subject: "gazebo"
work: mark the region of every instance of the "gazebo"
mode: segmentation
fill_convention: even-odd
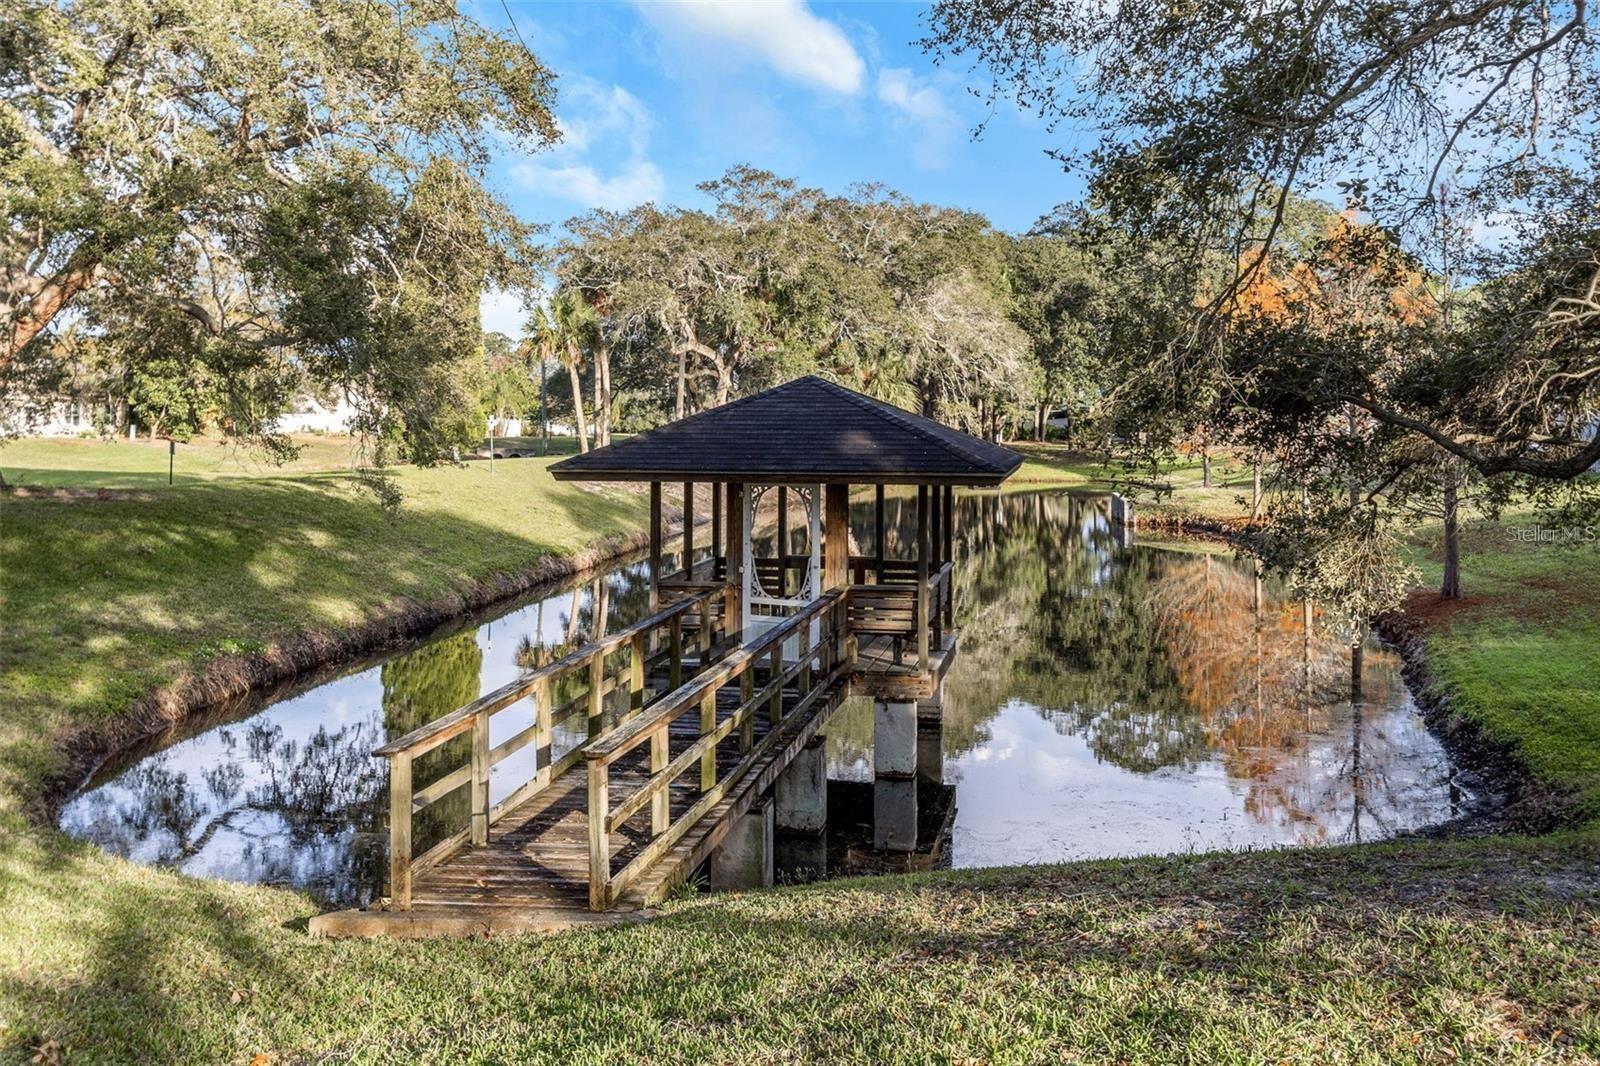
[[[863,662],[882,652],[885,673],[926,679],[938,670],[952,617],[950,580],[955,486],[998,487],[1022,460],[1012,451],[814,376],[807,376],[555,464],[550,473],[559,480],[644,482],[650,484],[650,574],[652,606],[721,587],[723,631],[746,643],[831,590],[850,587],[850,631],[860,640]],[[915,548],[910,558],[891,557],[885,529],[885,499],[888,486],[915,486]],[[663,484],[681,484],[683,499],[681,566],[663,573]],[[871,551],[850,553],[849,495],[853,486],[873,486],[875,502]],[[710,544],[696,545],[696,485],[710,485]],[[770,500],[776,529],[771,551],[757,549],[766,539],[751,535]]]

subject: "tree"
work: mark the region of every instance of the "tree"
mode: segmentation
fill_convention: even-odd
[[[968,52],[993,75],[993,94],[1009,94],[1057,124],[1100,131],[1085,149],[1061,152],[1063,162],[1088,174],[1091,200],[1117,224],[1140,236],[1181,240],[1195,268],[1219,254],[1237,268],[1157,361],[1127,370],[1166,379],[1221,354],[1212,337],[1226,311],[1283,237],[1298,192],[1337,184],[1401,245],[1415,252],[1425,243],[1443,186],[1472,221],[1499,230],[1476,248],[1465,272],[1493,283],[1496,293],[1471,329],[1479,343],[1442,347],[1431,362],[1435,385],[1398,396],[1376,375],[1315,381],[1390,430],[1446,452],[1481,475],[1571,482],[1600,460],[1600,439],[1588,430],[1600,409],[1600,316],[1594,315],[1593,285],[1600,283],[1600,61],[1600,41],[1589,30],[1585,2],[1555,8],[1528,0],[1491,0],[1464,8],[1414,0],[1377,7],[1352,0],[1289,8],[1236,2],[1153,11],[1139,5],[1062,5],[1040,0],[943,0],[934,9],[928,46],[946,58]]]
[[[535,257],[528,231],[480,184],[490,139],[498,133],[532,149],[555,140],[552,75],[509,34],[491,31],[448,5],[424,0],[386,5],[310,4],[295,0],[177,0],[154,7],[118,0],[42,0],[13,7],[0,34],[0,193],[8,220],[0,240],[0,380],[71,310],[96,321],[102,307],[171,332],[182,319],[187,343],[228,401],[239,377],[310,375],[348,391],[360,410],[360,427],[382,440],[401,440],[419,462],[437,457],[455,431],[459,389],[450,386],[451,369],[477,345],[476,295],[489,280],[521,285]],[[228,422],[245,436],[265,432],[265,423],[246,409]]]

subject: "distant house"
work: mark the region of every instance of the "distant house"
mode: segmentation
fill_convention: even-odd
[[[96,430],[96,414],[100,414],[100,423],[106,422],[107,409],[105,405],[82,399],[39,400],[29,397],[13,400],[0,410],[0,433],[9,436],[29,436],[62,437],[76,436]]]
[[[342,397],[329,406],[314,396],[307,395],[296,399],[291,405],[290,411],[276,419],[275,428],[281,432],[290,433],[313,433],[336,434],[349,432],[356,410]]]

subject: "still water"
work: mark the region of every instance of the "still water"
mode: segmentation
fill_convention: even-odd
[[[1367,647],[1358,697],[1352,694],[1349,649],[1315,620],[1307,633],[1303,607],[1241,560],[1184,546],[1118,545],[1102,498],[1056,493],[967,495],[958,499],[956,593],[962,647],[944,685],[939,721],[924,711],[913,780],[876,772],[871,701],[848,702],[827,729],[831,795],[828,839],[780,850],[794,876],[937,865],[972,867],[1108,856],[1374,840],[1449,819],[1467,802],[1446,752],[1423,725],[1390,653]],[[63,829],[135,861],[173,866],[188,873],[303,887],[328,904],[366,903],[382,889],[386,835],[385,767],[369,750],[506,682],[538,661],[644,615],[647,575],[636,561],[438,633],[410,649],[307,678],[248,702],[220,708],[106,767],[62,812]],[[904,499],[891,500],[891,554],[909,531]],[[510,710],[496,718],[493,744],[526,725]],[[859,507],[851,518],[859,541],[870,546],[871,514]],[[496,799],[525,771],[505,763]],[[557,736],[556,755],[579,738]]]

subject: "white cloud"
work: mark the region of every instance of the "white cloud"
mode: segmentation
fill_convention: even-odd
[[[626,209],[664,196],[665,184],[661,171],[649,156],[653,119],[642,102],[620,86],[605,88],[594,82],[582,81],[564,89],[565,116],[560,121],[563,139],[553,150],[511,166],[511,177],[529,190],[573,202],[583,208]]]
[[[522,336],[528,315],[522,304],[522,296],[498,290],[489,290],[480,295],[480,309],[481,329],[486,332],[499,332],[514,339]]]
[[[904,68],[886,68],[879,71],[877,82],[877,99],[898,112],[902,123],[914,133],[916,139],[913,154],[917,164],[925,168],[936,168],[943,165],[962,125],[960,118],[946,103],[938,88]]]
[[[713,48],[730,46],[766,63],[787,78],[833,92],[852,95],[861,91],[867,66],[843,31],[834,23],[813,14],[802,0],[770,0],[758,3],[751,0],[637,0],[639,11],[657,28],[677,38],[684,47]]]

